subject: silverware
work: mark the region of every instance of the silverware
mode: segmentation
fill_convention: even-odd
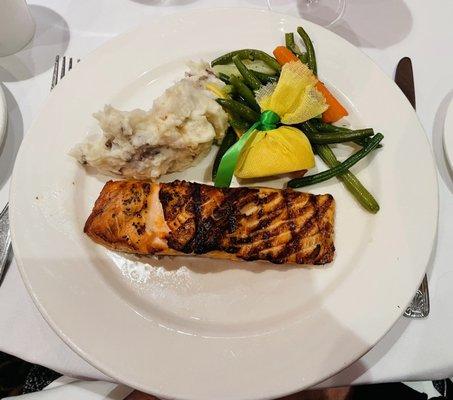
[[[411,303],[406,310],[404,314],[405,317],[416,318],[424,318],[428,316],[430,311],[429,294],[428,288],[427,275],[425,275],[422,282],[413,299]]]
[[[398,63],[395,76],[395,81],[396,83],[405,95],[415,110],[416,109],[415,92],[412,63],[410,57],[404,57]],[[423,280],[412,301],[406,310],[404,314],[405,317],[416,318],[423,318],[428,316],[430,310],[428,286],[426,273]]]
[[[7,203],[0,215],[0,285],[1,285],[6,268],[9,253],[11,245],[10,231],[9,226],[8,205]]]
[[[7,203],[0,215],[0,286],[2,282],[4,274],[6,273],[10,250],[11,250],[11,242],[9,220],[8,209],[8,205]],[[51,90],[56,86],[59,81],[66,75],[66,73],[72,69],[74,61],[73,57],[65,57],[67,56],[60,57],[58,54],[55,59],[51,85]],[[76,62],[80,61],[78,58]]]
[[[67,56],[60,57],[58,54],[55,59],[53,72],[51,84],[51,91],[57,84],[66,74],[69,71],[73,68],[74,59],[71,57],[65,57]],[[80,59],[76,59],[76,63],[80,62]]]

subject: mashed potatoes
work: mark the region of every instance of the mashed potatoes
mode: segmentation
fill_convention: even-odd
[[[224,84],[217,79],[207,63],[191,63],[185,78],[176,83],[155,100],[152,108],[148,111],[137,109],[130,111],[121,111],[109,105],[105,106],[104,110],[94,114],[102,130],[102,136],[95,139],[89,139],[77,146],[71,153],[82,164],[91,166],[106,174],[113,174],[133,178],[157,178],[164,174],[185,169],[197,163],[209,150],[213,142],[223,139],[228,123],[227,115],[211,93],[205,87],[206,82],[213,82],[219,85]]]

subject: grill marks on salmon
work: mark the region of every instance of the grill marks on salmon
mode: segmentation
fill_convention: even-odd
[[[332,195],[316,195],[298,192],[291,189],[247,188],[217,188],[207,185],[182,181],[160,184],[141,181],[111,181],[105,185],[85,226],[85,231],[94,241],[112,249],[139,254],[179,254],[202,255],[217,258],[229,258],[247,260],[266,260],[273,263],[322,264],[331,262],[334,256],[333,225],[335,204]]]

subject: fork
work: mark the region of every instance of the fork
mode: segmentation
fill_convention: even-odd
[[[11,241],[9,219],[8,211],[9,209],[8,202],[0,214],[0,286],[7,269],[7,263],[11,249]],[[73,68],[74,58],[65,56],[61,57],[58,54],[55,58],[50,91],[52,90],[65,75]],[[81,59],[76,59],[77,64]]]
[[[68,72],[73,68],[74,58],[65,56],[61,57],[58,54],[55,59],[53,72],[50,91],[58,84],[59,80],[63,79],[67,72]],[[76,59],[76,63],[80,62],[80,59]],[[61,64],[59,63],[61,59]]]
[[[3,280],[3,276],[6,270],[6,266],[11,246],[11,242],[9,224],[8,209],[8,205],[7,203],[0,215],[0,286]]]
[[[404,316],[411,318],[424,318],[428,316],[430,307],[429,300],[429,295],[427,278],[426,273],[420,286],[412,300],[412,301],[405,311]]]

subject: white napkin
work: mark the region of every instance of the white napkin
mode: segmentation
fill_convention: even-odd
[[[18,399],[31,400],[104,400],[122,400],[131,393],[133,389],[120,385],[108,382],[92,381],[80,381],[65,377],[61,377],[46,387],[43,391],[12,397],[3,398],[6,400],[14,400]]]

